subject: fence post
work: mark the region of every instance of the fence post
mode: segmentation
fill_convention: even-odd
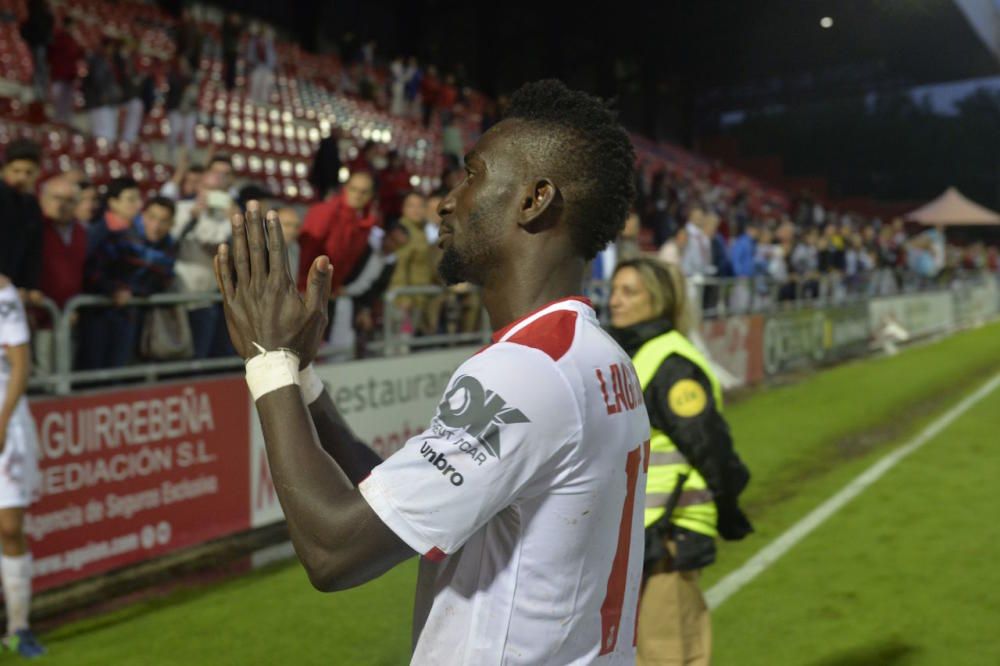
[[[392,342],[393,331],[392,312],[397,292],[397,290],[389,290],[383,294],[383,356],[392,356],[396,355],[396,351],[395,346]]]
[[[70,299],[66,304],[61,315],[55,322],[55,375],[54,390],[57,395],[68,395],[72,389],[70,376],[72,371],[72,321],[74,313],[79,312],[78,304],[81,298],[79,296]]]

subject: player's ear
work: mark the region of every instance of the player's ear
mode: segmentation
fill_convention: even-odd
[[[534,233],[551,227],[556,220],[563,204],[561,192],[549,178],[538,178],[526,189],[521,201],[519,223],[521,227],[530,232]]]

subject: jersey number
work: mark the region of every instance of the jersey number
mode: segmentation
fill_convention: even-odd
[[[607,584],[606,595],[601,607],[602,629],[602,638],[600,656],[614,651],[619,636],[622,611],[626,589],[635,499],[641,463],[648,470],[649,446],[648,441],[629,452],[626,461],[627,490],[621,516],[616,550]]]

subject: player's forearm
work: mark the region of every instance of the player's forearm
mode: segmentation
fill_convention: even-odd
[[[333,401],[325,389],[320,395],[308,408],[318,435],[320,445],[334,460],[355,486],[368,476],[373,468],[382,462],[378,454],[356,436],[337,410]]]
[[[354,575],[351,553],[352,542],[363,527],[356,518],[352,496],[357,493],[351,481],[337,463],[320,445],[314,425],[297,386],[288,386],[262,396],[256,404],[261,421],[268,460],[275,489],[289,526],[290,535],[297,554],[315,588],[326,590],[338,589],[342,586],[341,580]]]

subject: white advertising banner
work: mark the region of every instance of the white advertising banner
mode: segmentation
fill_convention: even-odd
[[[904,295],[874,299],[870,302],[869,311],[872,330],[877,332],[890,323],[894,322],[904,328],[911,337],[918,337],[950,331],[956,326],[955,309],[952,294],[946,291]]]
[[[356,434],[384,458],[396,451],[411,437],[423,431],[430,421],[452,374],[463,362],[477,351],[478,347],[463,347],[458,349],[436,352],[423,352],[410,355],[317,366],[317,372],[326,385],[340,412]],[[256,527],[282,520],[283,516],[275,494],[267,462],[263,439],[256,411],[251,408],[251,526]]]
[[[958,285],[955,289],[955,312],[957,324],[963,327],[979,325],[993,318],[1000,308],[1000,291],[995,280],[990,278],[980,282]]]

